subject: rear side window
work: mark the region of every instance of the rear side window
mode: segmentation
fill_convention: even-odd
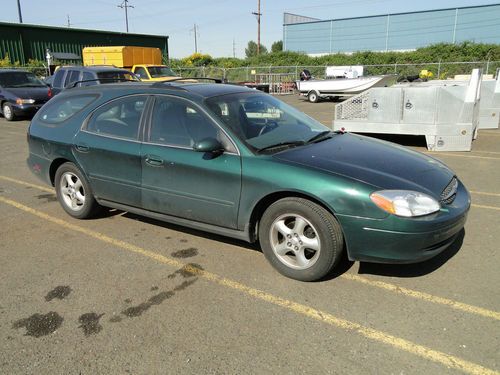
[[[90,132],[122,138],[131,139],[137,139],[140,122],[147,98],[144,94],[139,96],[131,96],[114,100],[104,105],[95,111],[86,126],[86,130]]]
[[[89,72],[83,72],[82,82],[83,81],[87,81],[81,83],[80,86],[86,86],[97,85],[98,83],[93,74]]]
[[[65,70],[58,70],[55,74],[54,80],[53,83],[53,87],[57,88],[61,88],[62,86],[63,79],[65,72]]]
[[[64,87],[72,87],[73,83],[77,82],[79,79],[80,71],[74,70],[69,70],[65,80]]]
[[[72,117],[86,107],[98,97],[97,95],[80,95],[82,96],[62,97],[57,97],[53,99],[39,110],[38,119],[43,123],[55,125],[62,123]]]

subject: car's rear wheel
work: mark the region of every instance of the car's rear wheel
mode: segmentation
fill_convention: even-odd
[[[273,267],[285,276],[302,281],[314,281],[323,278],[331,271],[341,258],[343,247],[343,236],[340,226],[332,214],[322,207],[306,199],[291,197],[282,199],[272,204],[264,213],[259,224],[259,240],[264,254]]]
[[[89,218],[95,213],[99,206],[93,195],[89,184],[83,174],[73,163],[68,162],[61,165],[57,170],[55,176],[55,186],[58,200],[65,211],[70,215],[76,218],[81,219]]]
[[[4,118],[8,121],[12,121],[15,119],[15,115],[13,111],[13,109],[10,103],[7,102],[2,105],[2,111]]]

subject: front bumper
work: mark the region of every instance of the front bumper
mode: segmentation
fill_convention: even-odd
[[[21,117],[27,116],[28,117],[32,116],[46,103],[25,104],[20,105],[15,103],[11,103],[14,115]]]
[[[349,259],[353,260],[383,263],[411,263],[420,262],[435,256],[452,244],[465,225],[468,211],[470,207],[470,195],[460,182],[454,203],[445,206],[437,213],[423,217],[411,218],[404,218],[391,215],[384,219],[373,219],[339,215],[338,218],[344,231]]]

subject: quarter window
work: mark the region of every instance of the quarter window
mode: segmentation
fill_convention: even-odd
[[[79,95],[81,96],[63,97],[57,97],[48,102],[40,111],[38,114],[40,120],[45,123],[55,125],[64,122],[89,105],[92,101],[96,99],[98,95]]]
[[[61,88],[62,86],[65,70],[58,70],[55,74],[54,80],[53,83],[53,87],[57,88]]]
[[[95,111],[87,125],[86,130],[90,132],[130,139],[137,139],[140,121],[144,109],[147,96],[133,96],[112,101]]]
[[[86,81],[88,82],[83,82],[79,85],[82,86],[86,86],[97,85],[98,83],[95,79],[94,75],[92,73],[88,72],[83,72],[83,74],[82,81]]]
[[[195,106],[184,100],[170,97],[157,97],[155,101],[149,137],[149,142],[184,147],[193,147],[195,143],[207,138],[215,138],[225,147],[226,151],[236,152],[236,150],[231,142],[218,126]]]

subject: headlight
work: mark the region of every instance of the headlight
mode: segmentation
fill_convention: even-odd
[[[383,190],[375,192],[370,195],[371,200],[381,209],[389,213],[400,216],[409,217],[413,217],[427,215],[436,212],[440,210],[440,203],[428,195],[419,192],[403,190]]]
[[[25,99],[17,98],[16,100],[16,104],[20,105],[25,104],[32,104],[36,101],[33,99]]]

